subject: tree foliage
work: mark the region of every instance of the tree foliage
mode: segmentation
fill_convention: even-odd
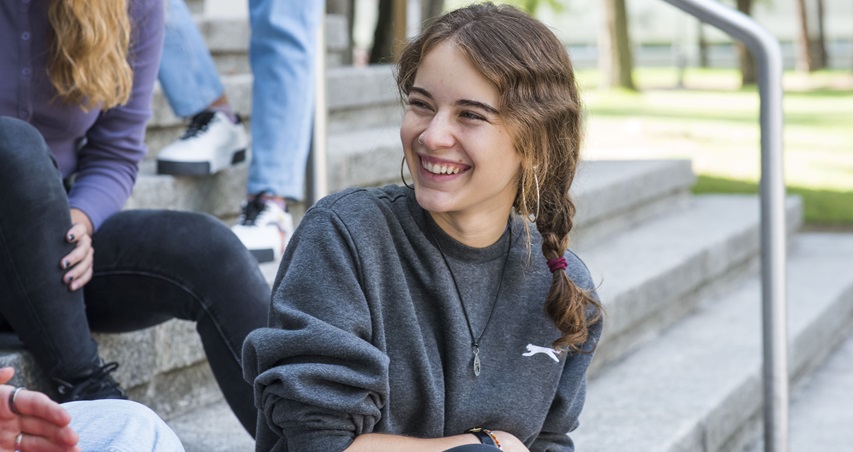
[[[562,12],[565,8],[565,0],[504,0],[499,2],[501,3],[510,4],[534,16],[539,9],[540,8],[547,5],[553,12]]]

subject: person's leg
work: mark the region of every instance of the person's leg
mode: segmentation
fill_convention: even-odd
[[[254,259],[225,225],[209,215],[187,212],[140,210],[118,212],[104,223],[94,237],[95,259],[93,280],[85,287],[89,320],[93,331],[118,332],[137,330],[173,318],[195,321],[209,362],[219,385],[232,409],[250,434],[255,434],[256,413],[252,387],[242,379],[241,354],[243,341],[250,331],[266,325],[269,306],[270,290]]]
[[[253,106],[251,127],[253,156],[250,166],[247,192],[253,194],[266,190],[277,196],[299,200],[303,199],[305,168],[310,143],[314,104],[314,61],[316,50],[316,34],[324,12],[325,2],[296,0],[250,0],[250,19],[252,32],[249,51],[253,77]]]
[[[220,80],[216,66],[200,32],[184,0],[167,0],[166,25],[163,52],[159,70],[158,78],[169,103],[176,115],[180,117],[188,117],[196,115],[206,109],[224,94],[224,88]]]
[[[260,262],[279,259],[293,231],[293,221],[286,208],[285,198],[301,200],[304,194],[305,166],[309,150],[314,107],[314,62],[316,50],[316,34],[326,6],[324,1],[276,0],[250,0],[250,19],[252,31],[249,51],[253,75],[252,152],[247,189],[248,196],[238,223],[232,230]]]
[[[178,437],[159,416],[146,406],[127,400],[100,400],[64,403],[62,407],[71,415],[72,420],[70,425],[79,437],[78,447],[83,451],[118,451],[122,452],[141,451],[162,451],[177,452],[185,450]]]
[[[161,86],[175,114],[181,117],[191,117],[190,124],[181,138],[162,149],[157,156],[157,172],[161,174],[182,175],[204,175],[213,174],[231,165],[245,160],[248,141],[243,124],[228,102],[213,59],[196,24],[184,0],[168,0],[163,53],[158,75]]]
[[[68,202],[60,173],[40,133],[28,123],[12,118],[0,116],[0,229],[0,313],[17,334],[45,373],[50,377],[73,381],[90,374],[99,363],[97,344],[91,339],[82,291],[71,292],[62,281],[63,272],[59,261],[75,247],[64,239],[71,226]]]

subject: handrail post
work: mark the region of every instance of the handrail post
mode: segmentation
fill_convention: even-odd
[[[760,102],[761,149],[761,237],[763,340],[764,430],[765,452],[788,452],[788,408],[789,388],[787,356],[786,261],[785,191],[783,165],[782,57],[778,41],[751,18],[714,0],[664,0],[672,5],[725,32],[745,44],[755,58],[757,67]]]
[[[311,205],[328,194],[327,157],[327,130],[328,108],[326,99],[327,87],[326,64],[326,38],[325,11],[320,21],[317,32],[314,66],[315,79],[314,114],[311,151],[309,155],[309,187],[307,199],[307,208]]]

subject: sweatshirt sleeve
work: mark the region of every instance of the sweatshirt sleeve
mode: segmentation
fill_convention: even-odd
[[[599,342],[603,328],[603,318],[596,323],[590,326],[587,342],[582,347],[583,353],[571,353],[567,358],[557,393],[550,407],[541,431],[530,448],[530,452],[574,452],[574,445],[568,434],[579,427],[579,418],[585,401],[586,391],[586,373],[593,357],[595,346]],[[590,293],[594,299],[599,300],[593,281],[585,264],[570,250],[566,255],[569,265],[566,271],[572,281],[581,289]],[[593,315],[595,311],[591,307],[588,314]]]
[[[126,104],[101,112],[93,125],[86,133],[86,140],[78,155],[77,178],[69,194],[70,207],[80,209],[90,217],[96,231],[110,215],[121,209],[129,197],[136,179],[139,164],[147,150],[144,143],[146,125],[151,113],[151,100],[163,44],[164,22],[164,8],[161,0],[143,0],[129,3],[132,31],[128,57],[133,71],[133,82],[130,97]]]
[[[388,356],[372,345],[372,326],[369,305],[361,287],[358,252],[345,225],[331,210],[315,207],[307,213],[287,248],[273,292],[269,328],[256,330],[245,340],[243,354],[245,379],[254,383],[256,404],[271,430],[279,436],[277,445],[258,445],[277,450],[343,450],[360,434],[371,432],[378,421],[388,393]]]

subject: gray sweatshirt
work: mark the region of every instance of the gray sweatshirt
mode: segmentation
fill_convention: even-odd
[[[274,286],[269,327],[254,331],[245,341],[243,353],[245,379],[254,383],[256,403],[260,410],[257,451],[339,451],[348,447],[357,435],[374,432],[426,438],[456,435],[473,426],[511,432],[533,451],[573,451],[568,433],[576,428],[585,396],[585,373],[593,354],[554,354],[549,345],[560,335],[542,307],[552,279],[540,250],[541,239],[534,227],[530,231],[532,243],[528,249],[522,221],[516,217],[498,242],[486,248],[469,248],[446,235],[417,203],[411,190],[393,185],[378,189],[352,189],[325,198],[308,211],[288,246]],[[567,274],[580,288],[594,293],[594,285],[584,264],[569,251]],[[479,346],[482,372],[474,376],[472,338],[463,308],[463,303]],[[590,350],[602,331],[600,322],[592,328],[585,349]],[[433,240],[439,241],[446,263]],[[450,273],[458,283],[461,301]]]

